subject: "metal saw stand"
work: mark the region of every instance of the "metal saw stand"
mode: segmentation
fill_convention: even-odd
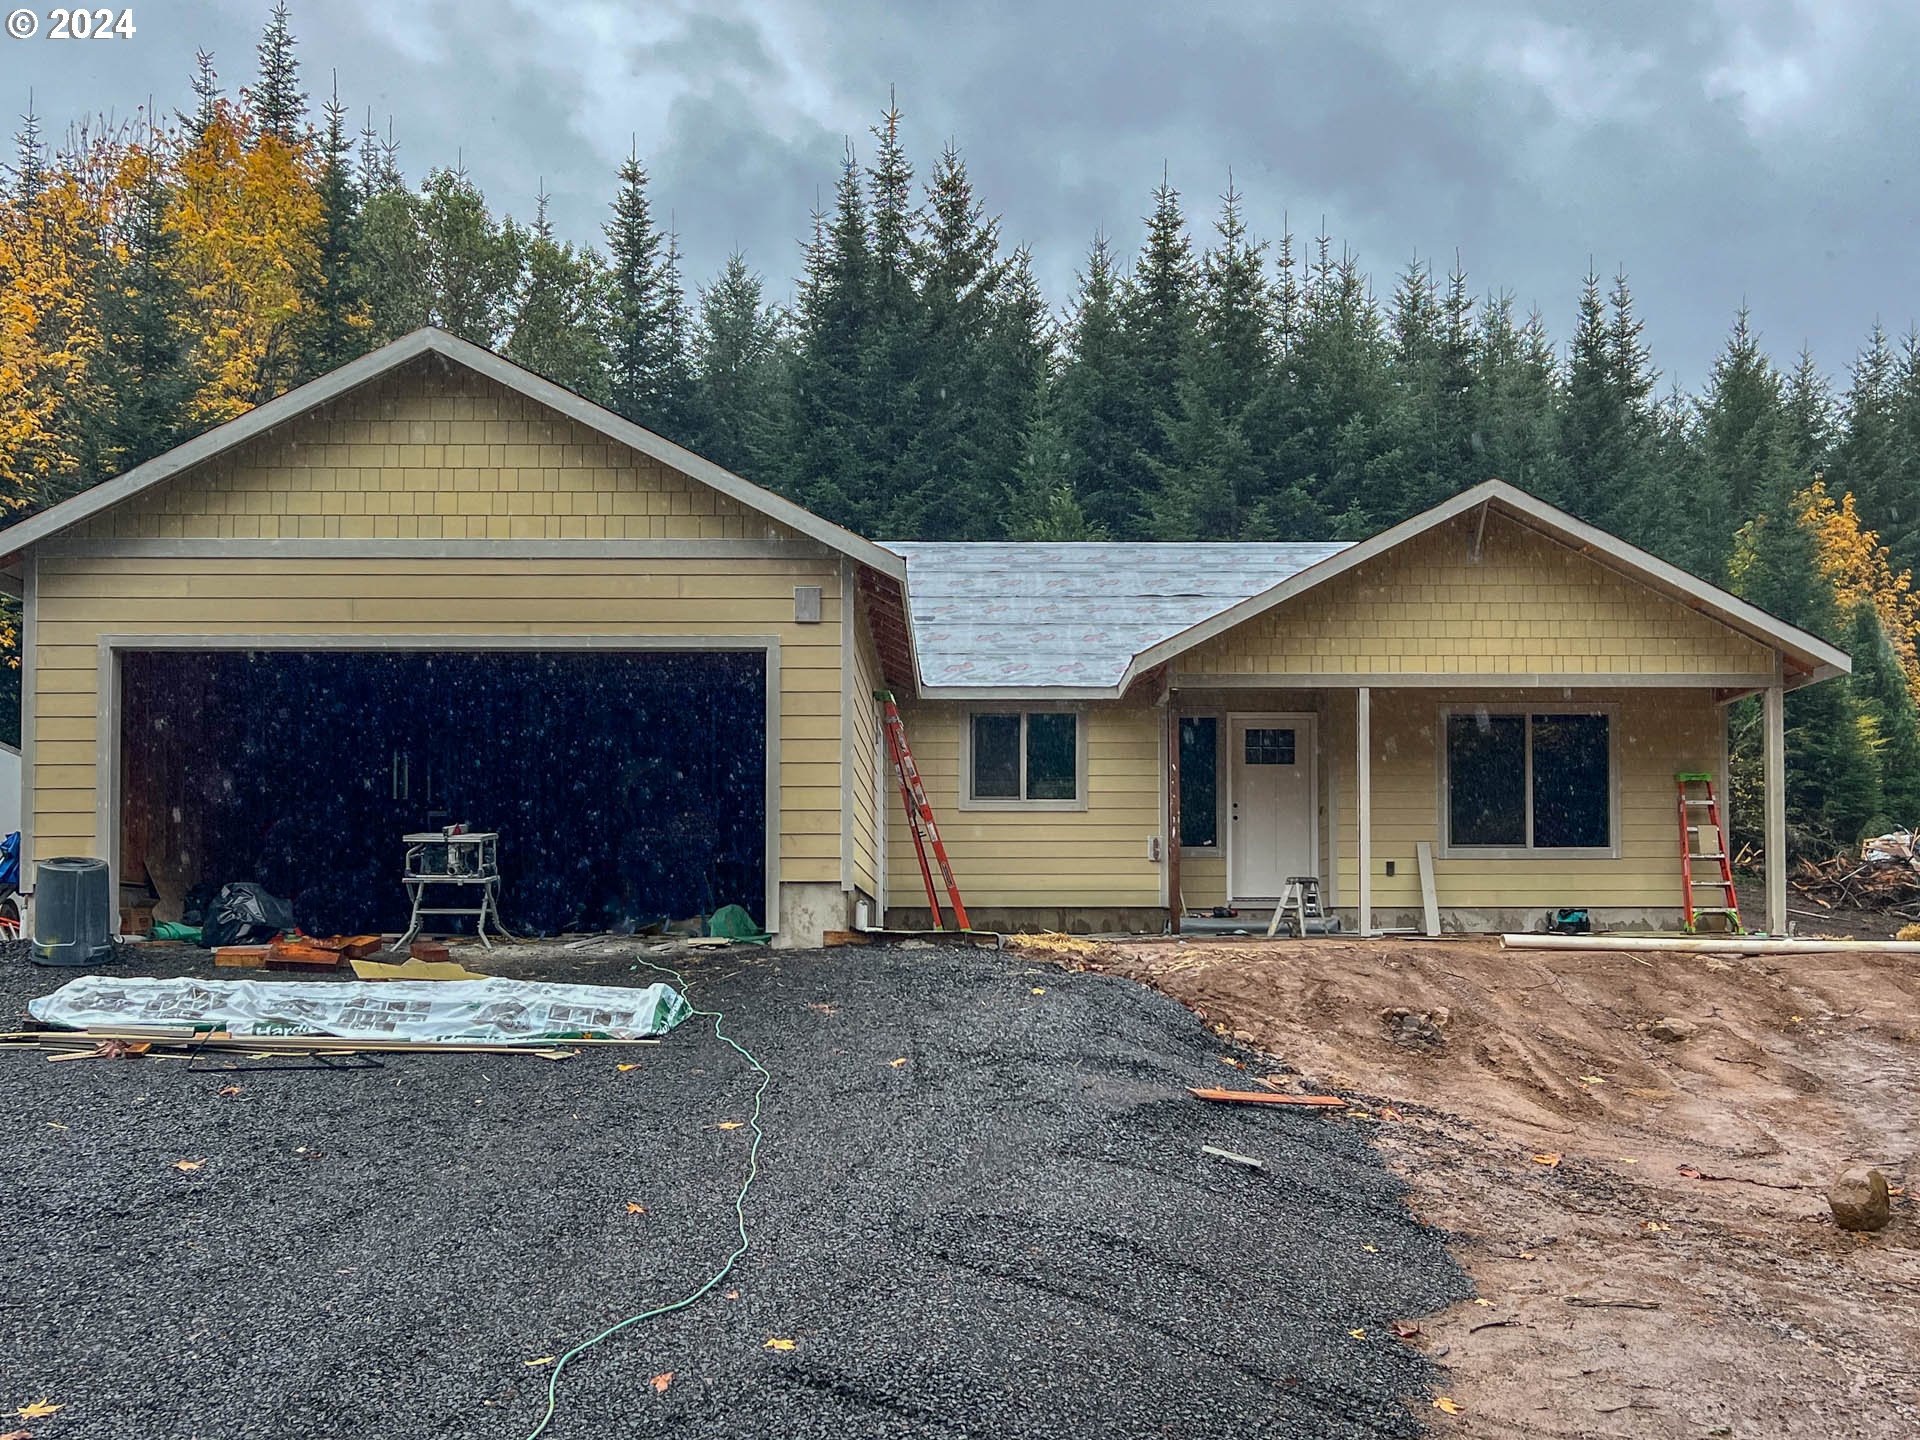
[[[498,834],[494,832],[450,833],[439,831],[403,835],[406,850],[401,884],[409,891],[412,906],[409,927],[394,948],[405,952],[421,932],[424,916],[470,916],[476,919],[476,935],[486,949],[494,948],[486,933],[489,920],[503,941],[514,941],[500,921],[498,906],[499,871],[497,854]],[[478,890],[478,904],[427,906],[430,887],[456,887],[463,898]]]

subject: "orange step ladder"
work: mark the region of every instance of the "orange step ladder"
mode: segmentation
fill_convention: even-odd
[[[1680,772],[1676,774],[1685,927],[1690,933],[1699,930],[1704,920],[1733,934],[1744,934],[1732,873],[1727,834],[1723,824],[1711,775],[1704,772]],[[1712,878],[1694,878],[1695,862],[1712,862],[1717,868]],[[1696,893],[1717,892],[1715,904],[1696,904]],[[1711,832],[1713,850],[1700,851],[1701,836]]]
[[[913,838],[935,928],[947,929],[928,857],[929,847],[942,877],[957,930],[970,930],[970,922],[942,840],[906,738],[903,722],[891,691],[874,691],[875,697],[883,703],[883,725]]]

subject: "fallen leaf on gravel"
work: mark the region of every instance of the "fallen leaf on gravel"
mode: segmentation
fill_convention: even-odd
[[[1654,1233],[1670,1231],[1672,1226],[1652,1220],[1642,1222],[1641,1227],[1645,1232]]]
[[[1364,1244],[1362,1249],[1369,1253],[1378,1253],[1378,1247],[1371,1244]]]
[[[17,1429],[0,1436],[0,1440],[32,1440],[30,1431],[23,1429]]]
[[[1633,1165],[1638,1163],[1637,1158],[1629,1157],[1618,1157],[1619,1163]]]
[[[897,1068],[907,1063],[907,1057],[900,1057],[888,1062],[891,1068]]]
[[[1697,1168],[1684,1165],[1677,1167],[1677,1173],[1686,1178],[1697,1179],[1702,1178],[1702,1173]]]
[[[737,1301],[740,1297],[740,1293],[736,1288],[728,1291],[724,1293],[724,1298],[730,1301]]]
[[[218,1096],[226,1097],[237,1096],[243,1093],[243,1087],[236,1085],[230,1085],[219,1088]]]
[[[1592,1085],[1601,1085],[1606,1083],[1603,1077],[1592,1075],[1583,1075],[1578,1078],[1582,1083]]]
[[[69,1126],[60,1122],[46,1122],[48,1128],[60,1131],[69,1130]]]
[[[625,1073],[640,1068],[640,1064],[633,1062],[626,1062],[615,1065],[618,1073]]]
[[[1391,1121],[1400,1121],[1402,1117],[1399,1111],[1392,1107],[1382,1106],[1379,1113],[1382,1118]]]
[[[1461,1406],[1449,1397],[1442,1396],[1437,1398],[1433,1402],[1433,1408],[1440,1410],[1447,1414],[1452,1415],[1460,1413]]]
[[[1550,1168],[1556,1167],[1560,1164],[1562,1157],[1559,1153],[1550,1152],[1534,1153],[1531,1158],[1534,1163]]]
[[[1472,1302],[1477,1305],[1491,1308],[1493,1302],[1483,1298],[1475,1297]]]
[[[19,1408],[15,1413],[23,1419],[38,1419],[47,1417],[63,1409],[63,1405],[53,1403],[44,1398]]]
[[[542,1367],[553,1364],[555,1357],[550,1355],[549,1356],[539,1357],[522,1362],[524,1366],[532,1368],[537,1367]]]
[[[1044,995],[1048,992],[1045,987],[1032,987],[1030,993],[1037,996]]]
[[[628,1202],[626,1206],[626,1212],[629,1214],[643,1214],[647,1213],[644,1206],[633,1202]]]
[[[201,1169],[206,1162],[202,1160],[188,1160],[184,1159],[174,1162],[173,1168],[183,1172],[192,1172]]]
[[[1364,1328],[1355,1328],[1348,1331],[1350,1337],[1356,1339],[1366,1339],[1366,1332]]]
[[[1397,1338],[1409,1339],[1422,1334],[1421,1328],[1417,1323],[1396,1321],[1392,1323],[1392,1329]]]
[[[793,1351],[796,1347],[796,1343],[793,1339],[781,1338],[770,1338],[765,1342],[764,1349],[779,1351]]]
[[[674,1378],[674,1372],[663,1372],[652,1377],[650,1383],[656,1393],[664,1393]]]
[[[724,1131],[729,1131],[741,1128],[745,1122],[731,1121],[726,1122],[720,1122],[715,1128]]]

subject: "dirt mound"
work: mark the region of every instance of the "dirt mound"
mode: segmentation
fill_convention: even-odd
[[[1452,1371],[1460,1434],[1665,1436],[1670,1434],[1912,1436],[1920,1423],[1920,1225],[1907,1195],[1896,1196],[1893,1225],[1872,1238],[1843,1234],[1830,1220],[1824,1189],[1847,1163],[1872,1162],[1903,1192],[1920,1171],[1920,968],[1903,957],[1850,953],[1725,958],[1645,953],[1504,952],[1486,941],[1321,941],[1289,943],[1161,943],[1112,947],[1096,964],[1166,990],[1222,1029],[1302,1070],[1313,1084],[1377,1097],[1381,1144],[1412,1184],[1422,1217],[1453,1229],[1481,1296],[1428,1323],[1419,1342]]]

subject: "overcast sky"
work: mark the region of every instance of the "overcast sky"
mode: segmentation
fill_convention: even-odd
[[[846,137],[867,156],[872,125],[895,86],[920,175],[951,137],[1012,244],[1030,244],[1051,298],[1063,303],[1090,238],[1101,229],[1129,252],[1164,162],[1202,230],[1232,169],[1257,234],[1273,237],[1288,214],[1303,239],[1321,225],[1356,250],[1383,292],[1415,251],[1444,269],[1458,249],[1476,289],[1511,289],[1523,307],[1537,303],[1563,341],[1585,264],[1629,271],[1657,360],[1669,379],[1697,386],[1743,297],[1778,359],[1810,342],[1822,366],[1839,375],[1876,317],[1902,332],[1916,315],[1916,57],[1920,7],[1860,0],[1612,0],[1588,7],[1552,0],[1266,5],[1239,0],[970,3],[548,0],[294,0],[304,83],[317,100],[334,72],[353,111],[393,119],[409,178],[460,157],[496,206],[526,216],[543,178],[562,234],[593,241],[631,136],[654,177],[655,207],[678,224],[692,280],[705,279],[736,246],[787,296],[811,207],[828,197]],[[249,82],[265,0],[136,1],[130,41],[0,40],[0,80],[15,112],[33,101],[50,132],[91,111],[184,107],[195,48],[208,47],[227,86]]]

